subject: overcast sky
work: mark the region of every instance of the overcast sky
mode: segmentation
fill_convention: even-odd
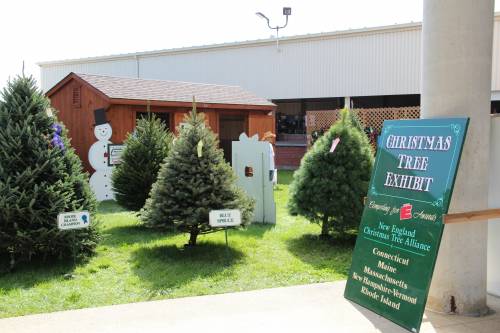
[[[422,0],[337,0],[333,1],[305,0],[282,1],[278,0],[212,0],[208,1],[180,0],[140,0],[88,0],[82,1],[60,0],[8,0],[0,3],[1,60],[0,65],[0,87],[4,86],[7,79],[21,73],[22,61],[25,60],[25,72],[39,78],[39,67],[35,64],[41,61],[56,60],[123,53],[267,38],[273,33],[262,19],[256,16],[254,12],[261,11],[269,17],[272,25],[285,23],[281,7],[288,6],[293,8],[287,28],[283,30],[282,35],[293,35],[368,27],[422,21]],[[500,11],[499,0],[494,8]]]

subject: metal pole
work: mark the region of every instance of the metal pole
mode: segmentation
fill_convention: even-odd
[[[269,171],[266,167],[264,163],[264,155],[265,154],[261,153],[262,179],[262,213],[263,211],[262,219],[262,223],[265,223],[266,215],[265,194],[265,186],[266,178],[264,177],[269,177]]]
[[[276,40],[277,50],[279,53],[279,27],[276,27]]]

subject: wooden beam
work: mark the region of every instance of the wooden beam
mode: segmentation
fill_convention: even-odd
[[[198,108],[216,109],[233,110],[253,110],[265,112],[270,112],[275,110],[277,106],[271,105],[257,105],[235,104],[206,103],[200,102],[195,102]],[[148,102],[150,102],[151,106],[172,107],[181,107],[192,108],[192,102],[183,102],[161,101],[152,100]],[[128,99],[114,98],[110,98],[110,104],[140,105],[145,105],[148,101],[144,100]]]
[[[500,209],[485,209],[487,210],[472,211],[468,212],[458,213],[447,214],[443,215],[443,223],[446,224],[466,222],[485,221],[489,219],[500,218]]]

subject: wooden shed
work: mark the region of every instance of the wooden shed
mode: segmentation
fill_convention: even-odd
[[[145,114],[149,102],[151,112],[156,113],[175,134],[177,127],[183,120],[186,113],[192,109],[192,97],[195,96],[199,113],[203,111],[208,126],[219,135],[220,145],[224,150],[226,158],[231,159],[231,141],[237,140],[240,133],[244,132],[248,135],[258,134],[260,139],[266,131],[275,132],[274,104],[237,86],[207,84],[104,76],[98,75],[70,73],[46,93],[55,109],[59,111],[58,118],[67,127],[74,148],[82,160],[86,170],[91,171],[87,156],[90,146],[97,140],[94,136],[94,110],[100,108],[106,109],[106,116],[113,130],[111,141],[115,143],[122,143],[128,134],[134,130],[137,118]]]

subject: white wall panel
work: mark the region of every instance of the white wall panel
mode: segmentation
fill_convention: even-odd
[[[392,33],[382,33],[349,37],[281,42],[279,53],[274,43],[263,45],[176,54],[140,58],[140,75],[145,78],[149,78],[239,85],[267,98],[278,99],[292,98],[329,97],[419,93],[420,55],[420,35],[419,28]]]
[[[489,208],[500,208],[500,174],[498,171],[500,164],[500,117],[495,115],[491,117],[490,146],[490,167],[489,171],[490,175],[489,198]],[[497,264],[500,260],[500,243],[498,240],[500,236],[500,219],[493,219],[489,221],[488,240],[488,253],[487,257],[488,261],[487,284],[487,288],[488,292],[496,296],[500,296],[500,265]]]
[[[56,84],[63,78],[71,72],[114,76],[137,77],[136,61],[133,59],[116,59],[118,60],[95,62],[87,62],[83,61],[80,63],[65,64],[45,66],[41,67],[41,75],[42,89],[46,91]]]
[[[500,17],[495,17],[494,27],[493,42],[493,49],[492,70],[492,90],[500,90]]]

